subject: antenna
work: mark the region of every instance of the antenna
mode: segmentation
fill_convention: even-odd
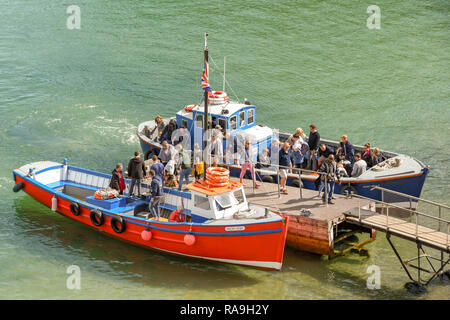
[[[222,92],[225,92],[226,78],[226,56],[224,56],[224,66],[223,81],[223,88]]]

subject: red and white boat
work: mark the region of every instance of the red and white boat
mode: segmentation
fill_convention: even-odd
[[[214,187],[208,184],[208,179],[187,185],[187,191],[181,191],[163,187],[164,201],[160,206],[162,217],[166,217],[179,206],[183,206],[183,212],[186,222],[169,222],[165,219],[156,220],[148,215],[149,196],[144,195],[150,191],[147,184],[142,185],[143,196],[139,199],[126,196],[104,200],[97,199],[93,194],[98,190],[108,187],[111,175],[54,162],[40,161],[21,166],[13,171],[15,183],[14,191],[22,190],[38,201],[64,216],[118,239],[146,248],[187,257],[274,270],[279,270],[282,266],[287,230],[287,219],[265,208],[251,205],[247,201],[242,185],[229,179],[223,185]],[[127,194],[131,181],[126,179],[126,187],[125,194]]]

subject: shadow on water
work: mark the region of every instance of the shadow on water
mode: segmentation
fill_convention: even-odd
[[[85,226],[53,212],[27,195],[14,200],[14,207],[16,214],[12,221],[19,242],[23,242],[23,250],[33,250],[33,254],[40,253],[43,259],[51,258],[67,265],[76,264],[83,268],[95,272],[100,272],[109,276],[138,282],[153,287],[190,287],[198,289],[247,287],[256,284],[257,280],[244,274],[240,267],[223,264],[184,258],[148,250],[108,237]]]
[[[368,257],[361,257],[356,254],[350,254],[345,256],[337,257],[331,260],[322,256],[289,248],[285,250],[285,257],[282,272],[287,273],[299,272],[309,275],[324,286],[331,285],[347,291],[352,295],[356,294],[363,299],[411,299],[420,298],[420,296],[413,295],[407,292],[403,287],[400,289],[394,288],[388,283],[382,282],[381,289],[369,289],[367,286],[367,280],[370,274],[366,273],[367,265],[370,265]],[[405,274],[404,283],[410,281]],[[336,299],[342,299],[343,297],[336,296]]]

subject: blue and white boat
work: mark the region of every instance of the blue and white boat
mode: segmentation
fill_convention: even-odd
[[[341,178],[341,183],[335,183],[335,193],[345,193],[345,190],[350,190],[354,193],[378,200],[382,200],[380,190],[371,190],[371,186],[378,186],[414,196],[420,198],[421,191],[429,170],[423,163],[412,157],[387,151],[380,150],[388,162],[394,163],[394,166],[374,166],[358,177]],[[287,140],[291,134],[285,133],[280,133],[266,126],[256,124],[256,106],[229,101],[221,105],[210,105],[210,114],[213,122],[217,123],[222,127],[222,131],[225,137],[226,132],[248,138],[252,141],[251,147],[253,150],[254,160],[256,164],[258,154],[265,148],[269,147],[273,139],[278,138],[281,142]],[[204,133],[203,126],[204,108],[201,104],[194,107],[191,111],[186,111],[183,107],[174,118],[179,126],[185,126],[190,136],[191,151],[196,141],[201,141]],[[155,136],[147,137],[143,132],[145,125],[152,129],[156,124],[152,120],[141,123],[138,127],[137,134],[139,138],[141,147],[146,159],[150,158],[152,154],[158,155],[161,148],[161,143],[157,141]],[[300,178],[303,187],[314,190],[316,187],[315,182],[318,176],[314,174],[304,174],[288,173],[287,185],[299,186]],[[278,176],[275,167],[263,169],[256,169],[257,179],[264,182],[277,183]],[[225,166],[229,169],[232,176],[239,176],[242,167],[225,161],[219,165]],[[339,142],[321,139],[321,142],[335,149],[339,146]],[[389,198],[388,194],[383,201],[398,202],[393,198]],[[354,145],[356,153],[364,148],[359,145]],[[223,151],[227,146],[227,140],[223,139]],[[163,119],[167,124],[171,119]],[[250,178],[250,171],[245,175]],[[202,142],[197,145],[202,146]]]
[[[378,186],[420,198],[421,191],[430,168],[413,157],[384,150],[380,150],[385,159],[382,163],[369,169],[358,177],[341,178],[340,183],[335,184],[334,192],[343,194],[349,191],[369,198],[391,202],[402,202],[406,200],[397,198],[393,195],[386,195],[383,200],[379,190],[371,190],[373,186]],[[280,132],[264,125],[257,124],[256,107],[247,101],[243,103],[230,100],[225,92],[213,91],[209,95],[207,103],[208,129],[220,125],[224,151],[232,139],[225,139],[228,132],[232,137],[236,136],[241,143],[246,139],[250,139],[253,158],[253,162],[257,163],[257,156],[265,148],[269,148],[274,139],[278,139],[281,143],[290,137],[290,133]],[[183,140],[184,148],[192,151],[196,143],[203,149],[205,121],[205,96],[199,104],[188,105],[179,110],[174,117],[164,119],[165,126],[171,121],[176,121],[177,128],[184,127],[188,138]],[[149,120],[138,125],[137,133],[141,147],[146,159],[150,158],[154,154],[158,155],[161,147],[156,129],[151,136],[146,129],[155,129],[155,120]],[[317,176],[319,175],[309,172],[305,174],[288,173],[287,185],[294,186],[302,186],[309,189],[315,189]],[[277,183],[278,179],[276,166],[262,169],[256,169],[257,179],[264,182]],[[241,166],[224,157],[219,165],[225,166],[229,169],[232,176],[240,176]],[[339,147],[339,142],[321,138],[321,142],[335,150]],[[363,148],[361,145],[354,145],[355,152],[361,152]],[[172,140],[179,141],[178,133],[172,136]],[[246,177],[250,177],[250,172],[246,172]]]

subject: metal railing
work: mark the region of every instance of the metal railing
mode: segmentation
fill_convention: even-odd
[[[370,191],[377,189],[381,191],[381,196],[382,200],[376,200],[359,195],[354,194],[348,195],[351,197],[357,197],[358,199],[362,199],[370,201],[370,203],[374,202],[381,205],[381,214],[386,216],[386,231],[389,232],[389,229],[394,225],[392,217],[389,214],[389,208],[395,209],[406,212],[415,217],[415,228],[414,232],[409,234],[414,236],[417,241],[420,238],[424,240],[430,240],[420,235],[419,226],[430,228],[430,227],[419,223],[419,217],[433,220],[438,222],[437,230],[432,229],[441,233],[441,224],[446,225],[445,235],[446,233],[446,241],[445,245],[448,251],[449,247],[450,221],[442,218],[442,209],[450,210],[449,206],[441,204],[428,200],[412,196],[378,186],[372,186]],[[411,208],[407,208],[390,203],[384,201],[385,195],[384,197],[385,192],[388,193],[393,194],[407,198],[410,200],[421,201],[438,207],[438,217],[427,214]],[[358,219],[361,224],[361,208],[360,201],[358,201]],[[403,229],[402,232],[407,233]]]
[[[283,166],[276,164],[271,163],[269,164],[256,161],[251,161],[253,168],[255,176],[258,175],[258,172],[265,171],[270,172],[270,175],[277,175],[278,197],[281,198],[280,177],[280,170],[284,169],[285,170],[292,171],[292,174],[298,174],[299,190],[299,198],[303,200],[302,181],[302,174],[307,173],[312,173],[317,174],[320,176],[324,176],[323,183],[324,183],[325,203],[326,207],[328,207],[328,174],[324,172],[319,172],[315,170],[306,169],[293,167],[294,166]],[[229,170],[231,166],[237,166],[241,167],[241,164],[229,163],[225,160],[229,160],[225,155],[219,156],[215,155],[211,155],[211,160],[213,157],[221,160],[217,162],[218,165],[227,167]],[[256,187],[255,182],[256,179],[252,179],[253,181],[253,193]],[[256,168],[257,163],[263,167],[261,168]],[[263,182],[261,177],[260,181],[261,180]],[[204,161],[204,159],[201,160]]]
[[[294,175],[294,171],[298,171],[299,187],[299,195],[300,199],[303,199],[302,188],[302,173],[314,173],[324,177],[325,204],[328,208],[328,174],[323,172],[319,172],[314,170],[292,167],[284,166],[276,164],[271,164],[267,169],[261,168],[256,168],[256,164],[267,166],[269,164],[255,161],[257,162],[252,162],[254,172],[256,177],[257,171],[265,170],[272,173],[277,175],[277,181],[278,197],[281,198],[280,174],[280,170],[291,170]],[[232,166],[240,166],[240,164],[230,164],[225,162],[220,164],[227,167],[228,169]],[[255,189],[255,181],[253,181],[253,186]],[[275,168],[275,170],[268,169],[270,168]]]

